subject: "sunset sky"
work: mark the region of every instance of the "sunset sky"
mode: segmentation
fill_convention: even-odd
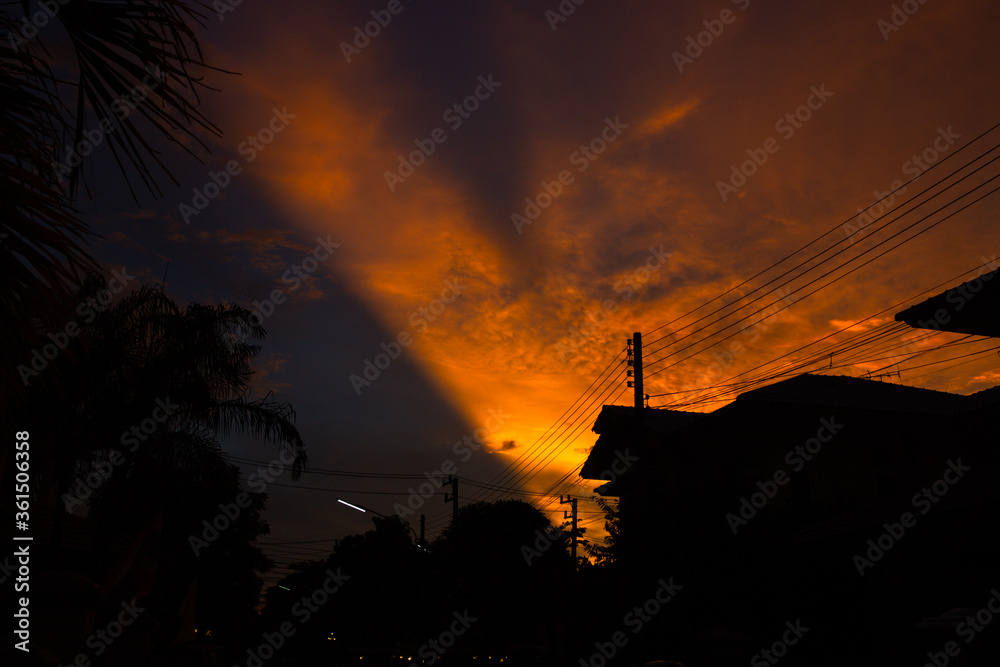
[[[646,2],[317,2],[243,2],[220,17],[209,11],[202,36],[206,61],[239,76],[208,71],[202,105],[225,135],[211,138],[205,165],[164,147],[179,187],[161,178],[162,198],[140,191],[137,207],[105,155],[96,156],[95,200],[80,205],[104,240],[94,246],[101,261],[155,282],[166,276],[166,293],[181,303],[235,302],[255,309],[278,288],[289,297],[269,314],[254,387],[293,405],[315,469],[420,475],[453,461],[460,477],[487,483],[531,448],[612,362],[617,370],[567,436],[552,439],[552,461],[537,474],[505,478],[498,483],[539,493],[582,462],[596,436],[589,430],[600,403],[630,404],[621,352],[633,331],[652,332],[771,266],[934,164],[934,170],[891,199],[894,207],[1000,143],[1000,129],[961,149],[1000,121],[999,5],[988,0],[808,3],[749,0]],[[749,337],[724,374],[711,369],[730,350],[729,341],[665,369],[698,347],[651,367],[645,393],[656,395],[710,386],[946,282],[961,283],[1000,254],[1000,196],[989,196],[900,247],[775,315]],[[367,518],[335,503],[338,496],[388,514],[419,481],[306,474],[296,486],[340,489],[339,493],[294,488],[289,473],[268,488],[271,542],[332,539],[372,527]],[[998,357],[986,354],[954,369],[902,371],[902,383],[965,394],[998,384]],[[868,230],[846,243],[848,231],[830,233],[818,248],[840,242],[846,259],[888,237]],[[187,206],[233,160],[231,182],[195,216]],[[926,214],[1000,173],[992,163],[926,208]],[[229,440],[225,449],[234,456],[269,462],[277,453],[263,444]],[[281,277],[315,253],[320,238],[336,245],[324,261],[304,264],[296,291]],[[370,384],[363,383],[365,368],[395,341],[409,341]],[[486,447],[463,460],[452,444],[496,424]],[[425,505],[430,536],[445,526],[450,508],[438,494]],[[776,283],[732,322],[787,295]],[[310,555],[308,546],[271,549],[280,562]],[[882,361],[829,371],[856,376],[889,364]],[[714,306],[646,337],[654,340],[713,310]],[[495,496],[468,485],[459,488],[462,500]],[[900,306],[857,330],[888,322]],[[782,271],[738,289],[744,294]],[[708,412],[723,402],[688,408]],[[588,496],[591,482],[571,490]]]

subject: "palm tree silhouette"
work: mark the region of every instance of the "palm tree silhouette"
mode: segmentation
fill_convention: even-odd
[[[152,433],[204,433],[223,436],[234,433],[274,443],[291,464],[292,479],[298,479],[307,463],[306,449],[294,422],[295,412],[289,404],[275,402],[271,396],[251,399],[252,361],[262,348],[246,339],[264,339],[265,332],[249,310],[233,304],[177,306],[157,285],[147,285],[127,295],[96,316],[71,343],[50,370],[60,376],[60,391],[39,387],[29,391],[27,419],[41,426],[39,455],[58,480],[58,495],[66,494],[80,465],[86,465],[95,456],[116,448],[127,458],[136,447],[153,446]],[[104,279],[96,278],[88,282],[81,295],[101,289]],[[151,432],[136,428],[143,422],[156,428]]]
[[[37,342],[36,329],[38,319],[58,327],[74,318],[72,296],[87,274],[99,269],[84,244],[96,237],[73,208],[81,184],[81,154],[89,155],[98,144],[107,144],[133,195],[130,172],[151,192],[160,195],[150,164],[155,162],[172,181],[153,143],[157,135],[190,153],[207,148],[199,135],[222,133],[197,110],[203,70],[212,68],[204,63],[193,25],[202,25],[201,4],[171,0],[60,0],[52,13],[30,3],[7,3],[0,11],[0,131],[0,317],[4,323],[4,345],[0,345],[0,423],[11,428],[12,417],[23,404],[24,384],[17,372]],[[68,48],[49,48],[44,36],[61,33]],[[33,18],[44,24],[58,24],[62,32],[36,29]],[[43,382],[56,383],[57,376],[48,376]]]

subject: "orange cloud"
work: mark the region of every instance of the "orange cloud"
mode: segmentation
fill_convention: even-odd
[[[848,219],[899,174],[899,166],[943,124],[953,123],[970,137],[989,114],[977,108],[960,119],[951,101],[968,95],[995,109],[996,90],[984,90],[973,66],[999,67],[958,50],[939,55],[949,75],[934,79],[949,89],[929,91],[917,63],[882,41],[862,5],[786,8],[766,22],[763,7],[749,9],[739,30],[728,32],[681,77],[668,56],[700,20],[697,16],[661,35],[676,17],[666,2],[637,26],[612,6],[592,24],[581,14],[554,37],[522,13],[493,18],[532,37],[513,49],[467,27],[462,39],[491,56],[474,65],[447,60],[458,72],[442,80],[431,57],[406,51],[401,19],[398,43],[387,33],[347,66],[330,40],[309,38],[309,25],[254,46],[230,121],[252,133],[277,103],[297,116],[245,171],[309,235],[328,234],[342,246],[328,268],[379,317],[388,342],[405,330],[415,339],[407,353],[475,425],[497,406],[512,416],[492,440],[525,443],[496,456],[521,457],[625,345],[625,337],[680,319],[649,337],[647,393],[673,395],[718,384],[897,302],[945,277],[969,268],[1000,243],[992,218],[977,211],[953,223],[962,233],[928,234],[877,263],[762,321],[754,337],[741,333],[741,319],[777,300],[778,283],[762,289],[763,301],[717,323],[695,321],[717,306],[684,316]],[[442,122],[440,112],[464,93],[480,71],[496,71],[505,85],[393,190],[384,177]],[[826,82],[835,95],[750,177],[736,198],[722,202],[715,184],[775,132],[775,122],[805,102],[811,86]],[[587,423],[576,441],[555,439],[551,466],[527,487],[538,492],[582,462],[580,450],[595,441]],[[509,220],[565,169],[574,178],[519,235]],[[600,133],[604,119],[618,115],[631,126],[581,171],[570,157]],[[447,280],[465,285],[460,295],[434,312]],[[699,338],[730,325],[734,338],[710,348]],[[983,29],[948,11],[947,24],[976,37]],[[891,319],[891,313],[857,326],[843,336],[869,331]],[[670,257],[653,271],[645,262],[660,245]],[[620,373],[608,384],[607,403],[626,388]],[[927,381],[941,386],[965,376],[969,369]],[[859,38],[857,22],[867,17],[873,40]],[[934,41],[920,29],[907,26],[907,39]],[[771,279],[774,272],[734,292],[732,299]],[[855,374],[880,367],[873,362],[851,369]],[[282,235],[245,242],[284,243]],[[975,383],[996,378],[979,368]],[[790,284],[809,292],[805,276]],[[789,43],[804,56],[789,59]]]

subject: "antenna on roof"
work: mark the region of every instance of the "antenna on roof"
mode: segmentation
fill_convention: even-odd
[[[881,382],[884,381],[884,378],[889,378],[896,377],[901,380],[901,374],[898,368],[898,363],[896,372],[891,371],[883,373],[872,375],[870,370],[866,374],[866,379],[873,379],[877,380]]]

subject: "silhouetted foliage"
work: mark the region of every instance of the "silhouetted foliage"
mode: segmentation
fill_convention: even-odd
[[[93,454],[112,448],[134,449],[145,441],[148,434],[134,429],[155,414],[162,414],[164,403],[173,406],[158,428],[167,431],[195,433],[203,431],[224,435],[234,432],[271,441],[294,456],[293,479],[298,477],[306,463],[305,447],[293,422],[294,412],[290,405],[250,397],[251,363],[261,346],[246,343],[237,332],[260,339],[266,334],[247,309],[231,304],[178,306],[157,286],[145,285],[95,315],[45,372],[58,372],[62,378],[62,391],[36,389],[29,393],[29,409],[41,426],[41,444],[52,443],[52,450],[41,452],[56,464],[62,481],[60,494],[69,486],[77,461],[88,462]],[[55,411],[64,412],[60,420],[44,418]]]
[[[439,559],[414,545],[407,526],[398,517],[374,518],[375,529],[359,535],[351,535],[342,539],[327,559],[301,562],[292,566],[293,572],[266,593],[266,605],[260,624],[262,632],[271,631],[285,621],[292,621],[297,629],[294,640],[290,642],[290,650],[316,655],[349,647],[379,646],[389,638],[396,642],[409,642],[414,655],[418,644],[427,639],[451,610]],[[302,600],[312,600],[314,595],[326,600],[313,610]],[[340,576],[344,577],[343,584],[326,598],[327,591]],[[327,637],[336,637],[336,645]]]
[[[15,368],[28,361],[36,341],[31,321],[39,317],[50,331],[75,318],[72,293],[97,266],[84,245],[95,236],[73,208],[84,163],[81,157],[106,144],[132,191],[129,174],[137,174],[149,192],[160,194],[148,162],[155,162],[169,179],[174,180],[161,162],[155,138],[168,141],[193,154],[191,146],[206,148],[199,133],[222,134],[199,110],[198,88],[203,86],[203,72],[210,67],[203,61],[194,26],[202,24],[201,3],[172,0],[62,0],[46,11],[34,3],[6,3],[0,11],[0,89],[4,103],[0,108],[0,285],[0,317],[5,323],[4,345],[0,346],[2,424],[23,404],[23,386]],[[39,14],[58,31],[45,24],[40,32],[31,20]],[[59,375],[42,377],[42,384],[57,383]],[[59,44],[48,44],[48,37],[60,35]]]
[[[160,507],[162,514],[154,614],[158,616],[164,631],[161,638],[166,645],[176,634],[175,614],[185,595],[197,576],[197,593],[194,620],[198,628],[210,629],[218,640],[237,635],[256,618],[262,583],[257,573],[267,572],[273,564],[253,542],[270,531],[261,515],[267,495],[243,489],[239,467],[227,463],[216,440],[206,433],[163,432],[152,435],[146,445],[129,454],[125,462],[116,468],[110,478],[95,492],[90,515],[103,539],[99,543],[105,546],[113,535],[122,531],[136,535],[149,519],[150,508]],[[225,521],[215,519],[222,514],[221,505],[230,510]],[[248,499],[241,508],[237,497],[245,491]],[[99,454],[98,459],[108,461],[108,456]]]
[[[599,566],[613,565],[617,561],[620,542],[620,521],[617,503],[612,503],[605,498],[595,497],[595,502],[603,512],[605,516],[605,528],[608,534],[601,543],[588,543],[583,546],[588,554],[595,559],[595,564]]]
[[[157,554],[156,586],[145,600],[158,623],[155,639],[161,650],[177,636],[179,606],[197,578],[195,621],[222,638],[251,628],[262,587],[258,574],[267,571],[272,564],[253,543],[269,529],[260,516],[267,496],[247,491],[244,499],[239,467],[227,463],[216,438],[231,432],[271,441],[286,453],[295,479],[305,464],[305,447],[295,426],[292,407],[267,398],[251,399],[252,361],[261,349],[242,337],[263,338],[264,332],[247,310],[230,304],[179,307],[156,286],[147,285],[108,305],[81,328],[45,371],[61,374],[60,389],[35,387],[29,392],[25,420],[32,424],[32,453],[40,476],[59,480],[60,507],[56,515],[55,542],[65,521],[62,506],[77,514],[90,501],[90,523],[99,530],[98,551],[108,549],[114,535],[137,535],[156,518],[162,525],[153,551]],[[95,569],[87,574],[101,582],[121,554],[95,553]],[[80,298],[106,285],[101,278],[88,283]]]
[[[427,659],[430,642],[451,628],[458,618],[475,619],[455,640],[440,664],[465,664],[473,655],[492,656],[497,663],[500,656],[545,654],[549,647],[559,646],[564,634],[573,574],[572,562],[567,551],[567,534],[553,526],[539,510],[522,501],[506,500],[493,503],[476,503],[460,508],[458,518],[425,550],[414,545],[408,527],[396,517],[375,518],[376,530],[343,538],[328,559],[303,562],[266,594],[267,606],[261,618],[261,632],[268,632],[294,617],[296,606],[315,593],[334,572],[350,577],[296,633],[290,651],[340,660],[363,647],[384,647],[395,654]],[[522,547],[542,546],[537,556],[526,557]]]

